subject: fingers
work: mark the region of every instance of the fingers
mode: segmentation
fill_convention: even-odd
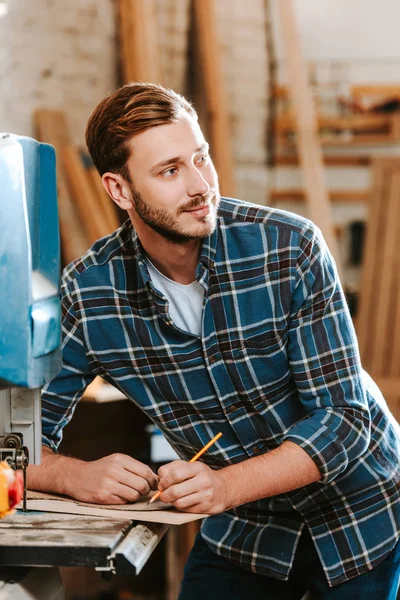
[[[135,475],[125,470],[122,470],[118,478],[118,483],[122,485],[126,488],[131,490],[137,492],[138,496],[140,495],[145,496],[149,494],[152,488],[150,486],[147,480],[137,475]]]
[[[147,494],[151,490],[157,489],[158,483],[158,479],[157,475],[153,472],[149,466],[142,463],[126,455],[116,455],[120,457],[121,464],[126,471],[140,477],[146,481],[150,489],[146,492]]]
[[[157,488],[158,482],[158,478],[148,466],[126,455],[120,454],[114,454],[92,462],[85,464],[85,471],[86,475],[77,493],[85,500],[97,502],[104,504],[118,504],[137,501],[140,496],[144,496],[149,494],[151,490]]]
[[[180,498],[173,502],[173,505],[176,509],[187,512],[192,512],[196,513],[207,512],[204,508],[204,499],[200,491],[181,498]]]
[[[161,467],[158,471],[160,482],[159,489],[165,489],[175,484],[192,478],[201,472],[204,467],[201,463],[189,463],[184,461],[176,460]]]
[[[160,468],[158,472],[160,479],[159,489],[162,490],[160,498],[163,502],[172,504],[178,508],[185,508],[191,505],[192,501],[198,502],[198,498],[193,501],[193,497],[200,493],[207,496],[210,482],[207,467],[201,464],[189,463],[182,461],[175,461]]]

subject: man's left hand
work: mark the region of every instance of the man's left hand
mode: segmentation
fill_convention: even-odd
[[[161,493],[160,500],[166,503],[170,503],[176,508],[182,511],[193,513],[216,514],[223,512],[228,508],[227,501],[227,485],[225,479],[220,471],[216,471],[201,462],[188,462],[177,460],[163,466],[158,470],[159,482],[159,489]]]

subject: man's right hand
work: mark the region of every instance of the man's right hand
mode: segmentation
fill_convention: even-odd
[[[56,454],[44,446],[41,466],[28,465],[27,477],[28,489],[59,493],[70,496],[80,501],[104,504],[122,504],[135,501],[142,495],[146,495],[152,490],[157,489],[158,481],[157,477],[149,467],[127,455],[121,454],[114,454],[94,461],[86,462],[77,459]]]

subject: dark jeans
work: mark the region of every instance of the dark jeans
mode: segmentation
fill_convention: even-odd
[[[396,600],[400,576],[400,541],[386,558],[371,571],[356,577],[333,588],[329,587],[319,559],[308,531],[304,531],[300,539],[288,581],[279,581],[269,577],[252,573],[238,567],[213,552],[198,534],[186,565],[179,600],[300,600],[308,590],[311,600]]]

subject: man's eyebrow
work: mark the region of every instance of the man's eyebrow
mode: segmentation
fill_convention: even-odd
[[[183,157],[181,156],[175,156],[177,157],[172,157],[158,163],[154,165],[151,169],[153,171],[158,170],[158,169],[169,165],[172,164],[178,163],[183,161]],[[197,154],[201,152],[203,152],[208,151],[209,147],[209,143],[204,143],[196,149],[194,153]]]

